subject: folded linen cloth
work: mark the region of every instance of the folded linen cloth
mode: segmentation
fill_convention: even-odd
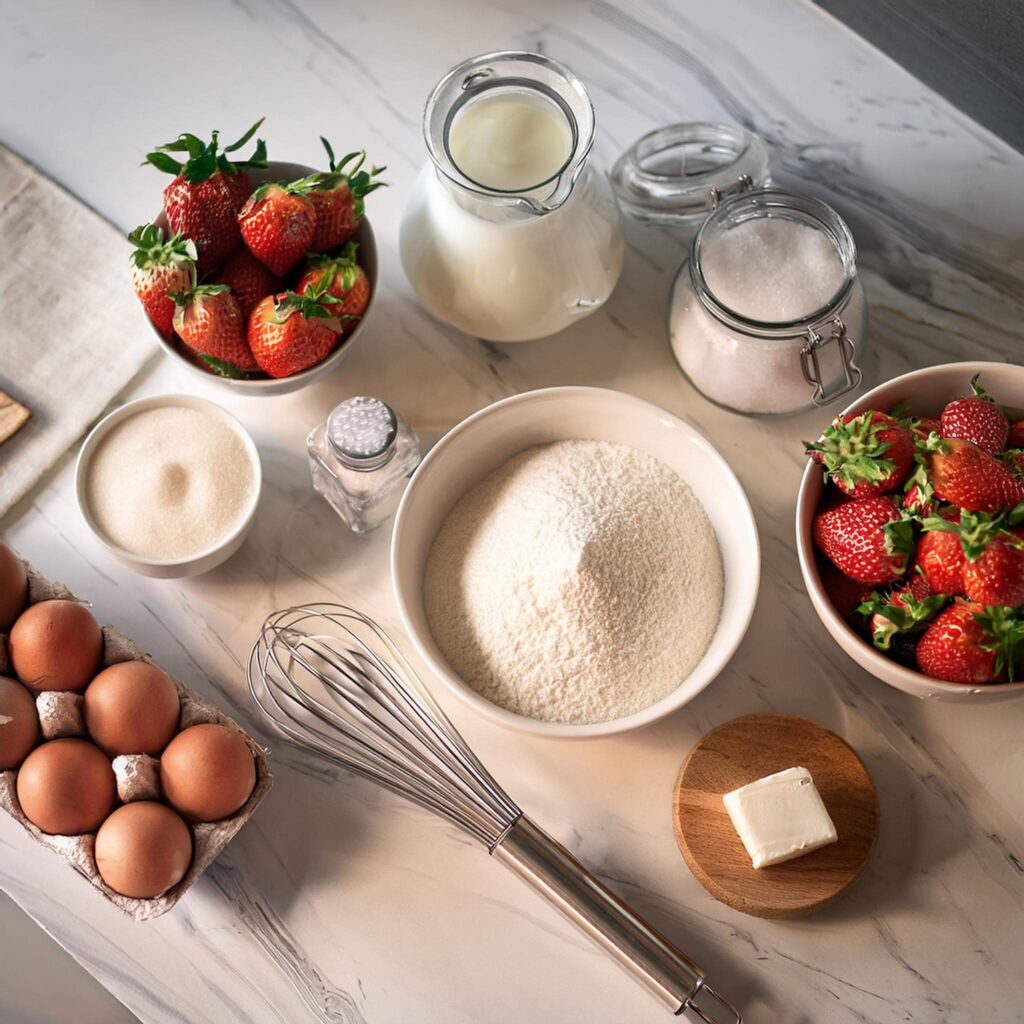
[[[17,155],[0,145],[0,389],[30,409],[31,415],[22,428],[0,446],[0,517],[5,513],[84,432],[157,349],[133,294],[129,273],[129,245],[117,229]]]

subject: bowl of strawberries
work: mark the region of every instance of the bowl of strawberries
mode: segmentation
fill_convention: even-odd
[[[797,548],[805,585],[818,616],[840,647],[868,672],[912,696],[956,701],[989,702],[1024,697],[1024,367],[1001,363],[973,362],[932,367],[901,375],[866,393],[838,416],[815,442],[805,445],[810,460],[801,481],[796,510]]]
[[[325,169],[267,160],[265,142],[254,139],[262,120],[232,144],[221,146],[216,131],[208,142],[187,133],[147,154],[145,162],[173,177],[163,190],[163,207],[154,220],[129,234],[133,285],[163,350],[195,372],[244,394],[271,395],[293,392],[334,369],[351,347],[369,315],[377,285],[377,252],[372,228],[364,213],[364,197],[383,184],[376,177],[383,168],[364,169],[365,153],[353,152],[336,161],[331,145],[321,138],[326,154]],[[252,153],[244,159],[237,154],[251,146]]]

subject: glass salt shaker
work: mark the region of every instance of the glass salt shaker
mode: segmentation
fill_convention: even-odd
[[[419,463],[421,456],[418,439],[411,427],[380,399],[360,396],[351,398],[338,405],[323,423],[314,429],[307,438],[307,448],[314,488],[332,507],[354,532],[363,533],[375,529],[391,517],[396,510],[408,479]]]

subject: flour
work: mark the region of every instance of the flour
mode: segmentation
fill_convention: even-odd
[[[485,698],[520,715],[560,723],[596,723],[620,718],[649,707],[681,684],[705,653],[719,619],[723,593],[723,572],[717,540],[703,507],[679,476],[652,456],[623,445],[574,439],[535,447],[518,454],[472,488],[453,508],[436,537],[425,568],[424,595],[426,614],[433,637],[453,670]]]

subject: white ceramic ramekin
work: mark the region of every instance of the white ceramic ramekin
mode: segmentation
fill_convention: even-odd
[[[76,495],[81,514],[95,537],[121,564],[141,575],[157,578],[178,578],[198,575],[207,572],[226,561],[242,544],[253,522],[260,497],[262,476],[259,454],[251,437],[237,420],[217,404],[200,397],[178,394],[170,394],[141,399],[127,403],[105,416],[88,435],[79,454],[76,467]],[[252,498],[244,516],[234,530],[213,546],[182,559],[160,559],[148,558],[125,551],[112,543],[95,522],[86,498],[86,482],[90,463],[101,441],[115,426],[134,414],[150,409],[169,406],[195,408],[221,419],[241,440],[251,461],[255,482]]]
[[[799,488],[796,510],[796,536],[798,556],[805,585],[813,606],[826,629],[843,650],[864,669],[879,679],[915,697],[974,703],[991,703],[1024,697],[1024,682],[973,686],[936,680],[885,657],[854,631],[836,610],[823,586],[817,565],[811,527],[824,487],[823,475],[818,465],[809,461]],[[980,372],[982,384],[999,404],[1024,411],[1024,367],[1006,363],[964,362],[925,368],[896,377],[869,391],[847,407],[840,415],[862,412],[871,409],[886,411],[902,400],[907,400],[910,411],[922,415],[938,416],[945,404],[954,398],[971,394],[971,377]]]
[[[431,451],[414,474],[397,513],[391,551],[393,585],[403,624],[421,657],[441,681],[466,704],[496,723],[524,732],[548,737],[577,738],[608,736],[646,726],[678,709],[699,694],[725,667],[747,630],[755,605],[760,579],[760,550],[755,521],[743,489],[722,456],[692,426],[645,400],[615,391],[585,387],[560,387],[529,392],[505,399],[477,412],[452,429]],[[449,666],[430,633],[423,604],[423,581],[425,562],[437,532],[454,504],[470,487],[515,454],[531,446],[567,439],[593,439],[625,444],[653,455],[678,473],[702,503],[716,531],[724,563],[725,589],[721,618],[707,652],[690,675],[675,690],[649,708],[618,720],[584,725],[549,723],[521,716],[492,704],[465,683]]]

